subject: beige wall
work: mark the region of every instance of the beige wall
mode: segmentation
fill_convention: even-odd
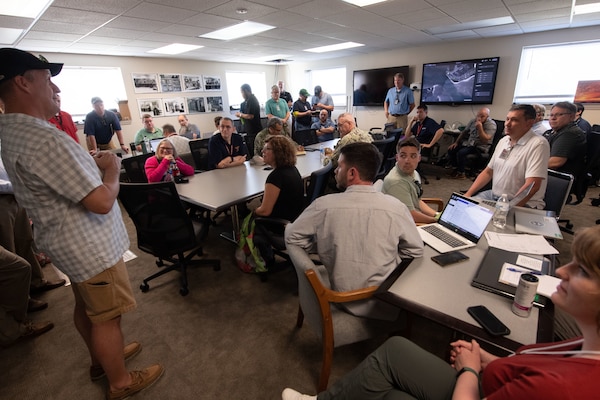
[[[500,63],[493,104],[489,106],[493,118],[504,119],[513,99],[514,90],[520,59],[522,46],[536,45],[600,39],[600,30],[596,27],[568,29],[549,32],[528,34],[497,38],[469,40],[408,48],[389,52],[374,53],[362,56],[326,60],[318,64],[318,68],[341,66],[345,66],[347,70],[347,93],[352,94],[353,70],[409,65],[411,78],[406,84],[414,82],[421,82],[422,68],[423,63],[485,57],[500,56]],[[429,106],[429,116],[439,121],[443,119],[449,122],[460,121],[464,123],[473,118],[480,106],[438,106]],[[357,118],[358,124],[364,129],[385,125],[383,106],[379,108],[371,107],[349,107]],[[588,105],[583,116],[591,123],[600,124],[600,106]],[[288,67],[290,76],[302,76],[305,70],[317,67],[313,65],[295,63]],[[415,101],[419,105],[420,91],[414,91]],[[327,91],[327,84],[323,83],[323,90]],[[573,60],[573,62],[586,62],[586,60]],[[587,62],[593,62],[591,56]]]
[[[178,59],[97,56],[70,54],[51,54],[50,60],[70,65],[89,66],[119,66],[122,71],[133,120],[131,124],[123,126],[126,143],[132,142],[135,134],[142,126],[137,111],[137,98],[156,97],[156,94],[135,94],[130,73],[180,73],[221,75],[223,91],[213,93],[223,95],[224,109],[223,115],[230,114],[226,90],[225,71],[266,71],[267,94],[272,83],[279,79],[286,80],[286,88],[296,98],[299,90],[305,86],[305,70],[315,68],[345,66],[347,71],[347,93],[352,94],[352,78],[354,70],[404,65],[410,65],[411,78],[409,83],[421,81],[422,63],[472,58],[500,56],[500,64],[493,104],[489,106],[492,118],[503,119],[512,102],[522,47],[528,45],[536,45],[600,39],[600,31],[595,27],[590,27],[496,38],[469,40],[414,47],[353,57],[337,58],[321,61],[318,65],[303,63],[297,61],[285,66],[258,65],[197,61]],[[457,121],[464,123],[474,117],[479,106],[430,106],[429,115],[438,121],[444,119],[450,123]],[[349,107],[357,118],[358,124],[365,129],[384,125],[383,107]],[[190,114],[191,122],[197,124],[202,132],[213,130],[213,118],[220,113]],[[600,123],[600,106],[588,105],[584,117],[591,123]],[[176,116],[155,118],[155,123],[158,127],[168,123],[178,127]],[[419,104],[420,92],[415,91],[415,102]],[[344,110],[336,109],[335,116]],[[326,92],[327,84],[321,83]],[[585,60],[574,60],[574,62],[585,62]],[[79,131],[83,143],[83,132]]]

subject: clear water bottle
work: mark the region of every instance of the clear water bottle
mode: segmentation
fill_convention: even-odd
[[[496,203],[496,207],[495,212],[493,216],[493,225],[497,228],[504,229],[506,225],[508,212],[509,212],[510,206],[507,194],[503,194]]]
[[[325,151],[323,146],[322,143],[319,147],[320,160],[321,164],[323,163],[325,156]]]
[[[150,139],[146,137],[144,140],[146,148],[146,153],[152,153],[152,147],[150,141]]]

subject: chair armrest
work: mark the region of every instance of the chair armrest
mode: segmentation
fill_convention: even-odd
[[[326,300],[328,302],[339,303],[343,303],[366,299],[372,297],[374,293],[378,288],[378,286],[374,286],[348,291],[340,292],[329,289],[323,285],[316,271],[312,269],[305,271],[305,273],[318,298]]]
[[[440,198],[422,198],[421,200],[427,204],[429,205],[433,205],[437,206],[437,211],[441,211],[444,207],[444,203],[442,199]]]

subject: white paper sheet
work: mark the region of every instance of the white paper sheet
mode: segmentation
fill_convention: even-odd
[[[558,250],[549,244],[544,237],[540,235],[518,234],[508,234],[486,231],[485,234],[489,246],[516,253],[522,253],[542,255],[549,254],[559,254]]]

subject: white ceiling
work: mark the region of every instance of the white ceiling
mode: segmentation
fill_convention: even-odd
[[[28,51],[152,57],[158,56],[147,51],[173,43],[200,45],[205,47],[174,57],[179,58],[228,62],[260,63],[260,60],[284,58],[297,61],[315,61],[321,59],[357,55],[434,43],[472,38],[482,38],[594,25],[600,25],[600,14],[576,15],[571,19],[572,0],[389,0],[380,4],[362,8],[351,5],[341,0],[127,0],[55,0],[38,20],[0,15],[0,28],[16,28],[27,30],[13,46]],[[226,42],[197,37],[207,32],[239,23],[244,19],[276,26],[278,28],[256,35]],[[304,52],[308,48],[334,44],[348,41],[363,43],[363,47],[322,54]],[[514,23],[463,30],[460,25],[502,17],[513,17]],[[235,12],[240,7],[248,10],[244,16]],[[577,4],[591,3],[598,0],[577,0]]]

